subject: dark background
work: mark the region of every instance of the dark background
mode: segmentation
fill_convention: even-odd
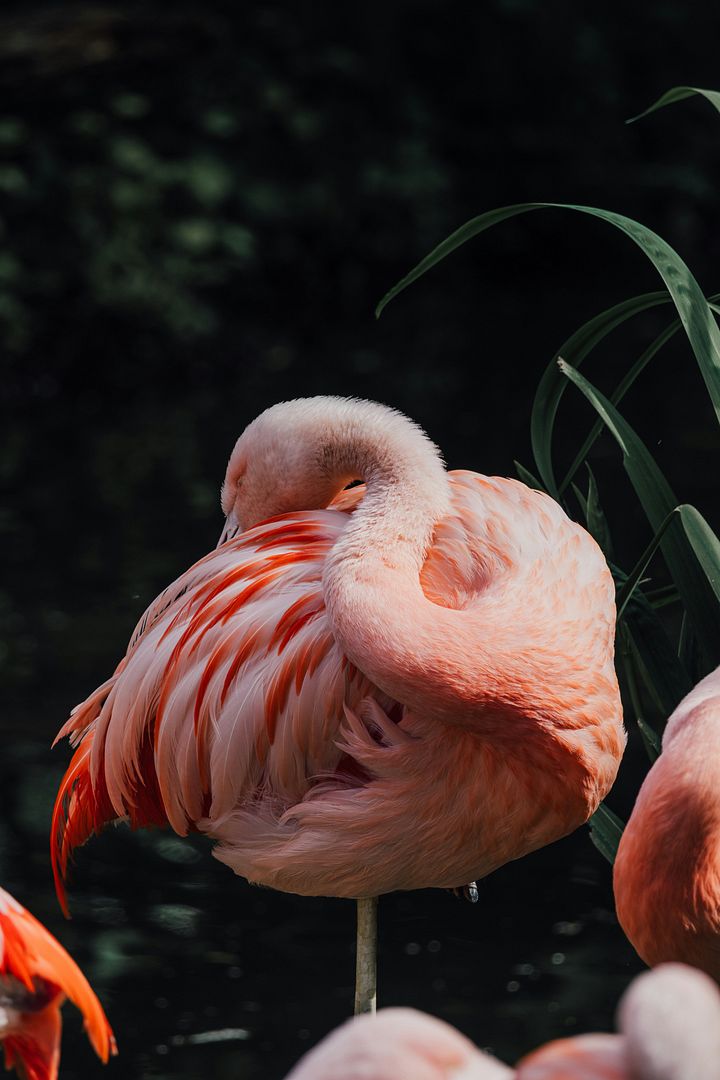
[[[389,286],[454,227],[485,209],[527,200],[570,201],[620,211],[656,230],[681,254],[708,293],[718,289],[720,118],[705,101],[691,100],[627,128],[623,122],[674,84],[720,88],[716,57],[720,12],[708,3],[579,4],[510,0],[476,4],[387,1],[347,4],[309,3],[5,4],[0,15],[0,339],[2,350],[2,497],[0,879],[71,947],[93,978],[117,1030],[122,1056],[104,1076],[276,1076],[347,1012],[352,980],[352,909],[341,901],[304,900],[250,888],[213,862],[201,843],[113,830],[79,854],[71,923],[63,924],[52,896],[46,854],[49,807],[69,753],[47,745],[71,707],[111,671],[141,610],[166,583],[215,543],[222,522],[217,497],[228,451],[247,422],[273,401],[318,393],[352,394],[393,404],[419,421],[443,448],[449,465],[511,476],[515,457],[530,466],[528,415],[537,381],[563,340],[585,320],[619,299],[660,286],[650,263],[617,231],[581,216],[549,210],[499,226],[460,251],[373,319],[374,305]],[[489,878],[474,909],[442,893],[389,897],[381,905],[381,1000],[420,1006],[447,1018],[509,1060],[555,1034],[610,1026],[614,1001],[640,964],[614,922],[609,869],[583,832]],[[623,406],[683,500],[695,503],[718,530],[716,425],[688,346],[680,337],[649,369]],[[603,438],[593,458],[621,564],[629,568],[650,536],[621,473],[617,447]],[[637,320],[615,335],[586,370],[607,392],[668,319],[667,310]],[[568,461],[592,417],[571,389],[559,417],[559,460]],[[99,1076],[73,1018],[68,1021],[63,1076]],[[633,749],[612,805],[626,813],[645,764]],[[187,1038],[228,1028],[246,1032],[204,1044]]]

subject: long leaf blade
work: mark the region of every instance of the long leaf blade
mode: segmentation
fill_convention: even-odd
[[[691,690],[693,682],[683,661],[679,658],[662,622],[640,590],[636,590],[626,606],[622,621],[623,637],[627,639],[639,663],[639,670],[646,688],[656,705],[658,712],[657,718],[660,729],[682,699]]]
[[[653,307],[672,302],[666,291],[655,291],[628,299],[598,314],[573,333],[562,345],[546,368],[540,380],[532,406],[530,426],[531,444],[537,467],[549,493],[559,501],[565,482],[559,489],[556,483],[552,461],[552,444],[555,420],[561,398],[569,385],[558,369],[556,360],[558,355],[563,356],[577,370],[589,354],[604,338],[628,319]]]
[[[677,507],[677,501],[668,483],[641,439],[608,400],[578,372],[561,360],[559,364],[562,371],[581,391],[603,420],[620,447],[623,455],[623,465],[654,531],[660,530],[666,517]],[[699,642],[707,668],[715,666],[720,658],[720,608],[712,580],[706,576],[705,565],[698,560],[694,547],[677,529],[668,528],[660,543],[667,565],[680,593]],[[713,545],[707,534],[709,527],[703,522],[705,528],[692,516],[691,521],[699,548],[703,552],[709,566],[713,568],[715,555]]]
[[[589,821],[591,839],[599,851],[613,865],[619,844],[624,828],[624,822],[602,802]]]
[[[650,106],[640,113],[626,120],[626,124],[630,124],[651,114],[666,106],[686,99],[696,95],[702,96],[720,112],[720,92],[687,86],[679,86],[670,89],[666,92]]]
[[[678,508],[685,533],[692,548],[719,603],[720,601],[720,541],[701,514],[694,506],[684,505]]]
[[[626,606],[634,594],[642,576],[659,546],[664,535],[674,516],[681,508],[677,507],[667,515],[633,569],[617,592],[616,603],[618,621],[622,618]]]
[[[619,403],[650,361],[681,327],[680,319],[676,319],[648,346],[626,374],[611,396],[610,400],[615,406]],[[602,430],[602,421],[598,419],[588,434],[559,487],[561,495],[586,459]]]
[[[663,677],[662,665],[663,651],[667,660],[669,644],[665,635],[654,635],[650,638],[637,639],[625,623],[622,630],[622,662],[627,688],[632,704],[636,722],[640,731],[646,750],[653,761],[657,755],[660,737],[646,721],[643,701],[639,689],[639,681],[644,685],[648,698],[653,702],[658,714],[660,731],[664,730],[667,719],[681,699],[672,696],[672,688]],[[660,643],[660,654],[655,648]]]
[[[499,222],[530,211],[549,208],[570,210],[595,217],[612,225],[629,237],[646,255],[660,275],[672,298],[691,345],[717,415],[720,421],[720,332],[708,303],[691,271],[670,245],[654,232],[636,221],[610,211],[573,204],[530,202],[492,210],[468,221],[443,241],[390,290],[375,309],[378,317],[392,299],[463,244]],[[537,462],[541,478],[553,495],[555,486],[550,484]]]
[[[386,306],[402,291],[462,245],[480,233],[496,224],[525,212],[541,208],[550,204],[534,203],[524,203],[489,211],[471,219],[452,233],[442,241],[393,287],[385,295],[376,306],[375,314],[378,319]]]
[[[587,509],[586,514],[588,530],[596,541],[607,558],[613,558],[613,545],[608,522],[601,504],[597,484],[593,472],[587,464],[588,478]]]
[[[515,469],[520,480],[529,487],[539,491],[545,491],[544,484],[529,470],[518,461],[514,460]]]
[[[562,356],[577,369],[592,349],[611,331],[635,315],[658,305],[672,302],[670,295],[662,291],[640,295],[604,311],[584,325],[561,346],[556,355]],[[534,400],[531,418],[531,441],[539,468],[555,483],[551,454],[551,448],[555,418],[561,397],[567,384],[553,359],[544,372]],[[651,360],[683,325],[677,318],[647,347],[618,385],[610,399],[615,406],[619,403]],[[558,501],[584,462],[602,430],[602,421],[598,420],[593,426],[560,484],[551,492]],[[720,300],[720,293],[708,298],[709,307],[717,314],[720,310],[714,301]]]

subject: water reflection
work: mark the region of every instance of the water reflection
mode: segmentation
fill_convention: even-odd
[[[295,897],[248,885],[212,859],[206,839],[113,827],[78,852],[69,890],[73,920],[65,924],[54,897],[47,853],[50,807],[68,755],[64,746],[50,752],[45,743],[15,737],[0,761],[0,881],[43,920],[82,965],[101,998],[118,1037],[120,1056],[104,1068],[93,1058],[74,1015],[67,1013],[62,1075],[65,1080],[215,1077],[242,1080],[280,1078],[306,1049],[347,1016],[352,1006],[354,910],[349,901]],[[609,869],[582,831],[479,882],[479,901],[475,906],[438,891],[388,895],[380,902],[380,1003],[412,1005],[444,1018],[507,1061],[552,1036],[611,1028],[615,1003],[640,964],[618,928],[612,910]]]

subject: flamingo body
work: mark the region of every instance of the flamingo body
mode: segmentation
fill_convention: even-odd
[[[613,782],[625,742],[613,665],[614,595],[610,575],[595,542],[549,498],[517,482],[464,472],[446,473],[426,437],[405,418],[378,405],[322,398],[276,406],[248,427],[230,459],[222,500],[230,523],[219,546],[171,585],[146,611],[114,676],[77,708],[61,732],[79,745],[58,794],[53,821],[54,860],[60,892],[70,850],[113,819],[127,817],[134,826],[168,823],[179,835],[195,828],[218,841],[216,855],[248,880],[301,894],[365,897],[397,889],[459,886],[569,832],[588,818]],[[366,489],[342,490],[355,477],[366,480]]]
[[[609,1034],[587,1034],[572,1038],[553,1041],[534,1051],[520,1062],[516,1074],[516,1080],[629,1080],[624,1042],[621,1037]]]
[[[504,1080],[511,1080],[512,1071],[492,1057],[479,1051],[470,1041],[451,1026],[435,1018],[410,1008],[389,1008],[372,1015],[366,1014],[349,1020],[306,1055],[285,1080],[364,1080]]]
[[[415,1080],[546,1080],[717,1080],[720,1070],[720,994],[710,979],[700,972],[680,964],[666,964],[637,978],[622,997],[617,1015],[619,1034],[587,1034],[548,1043],[523,1058],[514,1070],[475,1048],[464,1036],[439,1020],[411,1009],[385,1009],[372,1016],[355,1017],[332,1033],[302,1059],[285,1080]]]
[[[0,888],[0,1041],[3,1046],[7,1068],[16,1068],[23,1080],[55,1080],[58,1071],[62,1022],[60,1008],[66,996],[81,1010],[88,1036],[96,1052],[104,1063],[115,1050],[114,1038],[100,1003],[77,965],[49,932],[7,892]]]
[[[616,1015],[620,1034],[590,1034],[552,1042],[531,1053],[518,1064],[516,1080],[716,1080],[720,1073],[720,994],[710,979],[699,971],[682,964],[668,963],[637,977],[623,996]]]
[[[663,737],[663,751],[646,776],[622,837],[614,866],[614,888],[617,913],[621,926],[642,959],[651,966],[673,960],[692,964],[720,981],[720,797],[717,786],[720,775],[720,667],[705,678],[682,700],[668,721]]]

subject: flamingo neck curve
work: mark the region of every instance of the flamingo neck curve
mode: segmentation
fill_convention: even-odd
[[[453,511],[450,480],[437,451],[424,434],[402,416],[392,413],[377,430],[360,416],[356,427],[345,425],[346,439],[333,437],[324,455],[339,477],[364,479],[367,492],[327,557],[323,578],[325,603],[336,640],[352,663],[382,691],[415,713],[472,732],[514,754],[519,746],[547,765],[548,754],[556,754],[557,771],[580,776],[577,785],[592,810],[613,779],[624,743],[611,652],[599,659],[593,655],[594,631],[586,648],[589,686],[578,681],[572,660],[565,659],[562,623],[548,628],[542,581],[538,603],[524,591],[522,572],[511,570],[501,590],[487,578],[468,606],[457,609],[432,600],[423,589],[420,575],[439,522]],[[568,522],[568,530],[579,544],[590,542],[583,531]],[[477,499],[482,504],[483,488],[478,484]],[[595,766],[599,754],[603,768]]]
[[[350,660],[383,691],[404,704],[458,722],[463,711],[462,672],[474,668],[473,660],[446,621],[456,624],[458,614],[431,601],[422,590],[420,574],[430,548],[436,526],[452,509],[450,482],[438,452],[422,431],[403,417],[388,411],[381,429],[370,425],[344,429],[345,439],[332,438],[323,454],[339,478],[358,477],[366,482],[366,493],[328,557],[323,578],[325,601],[337,640]]]

